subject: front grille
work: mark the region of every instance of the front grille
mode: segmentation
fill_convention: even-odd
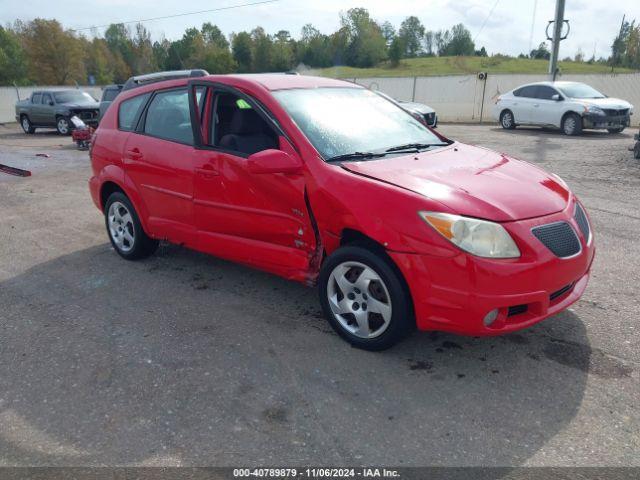
[[[571,283],[556,291],[550,294],[550,301],[552,302],[562,296],[568,292],[573,288],[574,284],[575,283]]]
[[[629,113],[629,109],[602,109],[606,115],[611,116],[625,116]]]
[[[531,231],[548,249],[558,257],[563,258],[570,257],[580,252],[581,247],[577,236],[574,230],[568,223],[562,221],[533,228]]]
[[[574,217],[578,226],[584,237],[586,242],[589,242],[590,236],[590,227],[587,219],[586,214],[580,204],[576,203],[576,207]]]

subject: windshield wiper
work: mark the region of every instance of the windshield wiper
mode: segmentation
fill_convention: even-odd
[[[375,158],[382,157],[386,155],[386,153],[362,152],[354,152],[350,153],[344,154],[328,158],[326,161],[331,162],[354,159],[362,159]]]
[[[407,150],[411,150],[412,151],[424,149],[437,146],[446,146],[449,144],[443,143],[434,144],[424,143],[409,143],[407,144],[401,145],[389,148],[384,151],[388,153],[391,152],[395,152]]]

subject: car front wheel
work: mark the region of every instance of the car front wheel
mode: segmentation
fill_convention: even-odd
[[[564,118],[562,122],[562,129],[565,134],[571,136],[579,135],[582,131],[582,118],[574,113],[568,113]]]
[[[57,132],[61,135],[66,135],[70,134],[71,130],[70,124],[68,119],[65,117],[58,117],[56,121],[56,128]]]
[[[375,351],[387,349],[396,343],[407,334],[415,323],[413,319],[410,297],[399,274],[388,259],[367,249],[356,246],[345,246],[335,251],[323,264],[319,278],[320,301],[325,315],[333,328],[340,336],[354,346],[362,349]]]
[[[127,196],[120,192],[114,192],[108,198],[104,208],[106,228],[112,245],[118,254],[122,257],[128,260],[134,260],[144,258],[154,253],[158,246],[158,241],[153,239],[146,235],[136,212]]]
[[[513,113],[509,110],[505,110],[501,113],[500,118],[500,123],[502,127],[503,128],[508,130],[513,129],[516,127],[515,120]]]

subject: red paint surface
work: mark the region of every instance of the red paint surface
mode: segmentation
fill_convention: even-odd
[[[188,85],[185,79],[153,84],[122,93],[108,110],[97,131],[91,154],[94,175],[89,183],[94,202],[101,209],[101,190],[108,181],[119,186],[132,200],[148,234],[309,284],[317,277],[322,253],[329,255],[337,248],[346,229],[358,232],[381,244],[402,273],[411,293],[418,327],[478,335],[492,335],[524,328],[566,308],[584,292],[595,250],[593,241],[588,245],[579,233],[583,252],[570,259],[558,259],[529,232],[532,227],[564,219],[580,232],[572,218],[576,198],[559,179],[534,166],[482,148],[456,143],[441,149],[384,160],[327,165],[269,92],[280,88],[313,88],[325,86],[360,87],[336,80],[287,75],[211,76],[196,81],[222,84],[235,89],[260,102],[279,123],[286,136],[280,136],[280,149],[288,154],[276,159],[294,166],[286,173],[270,173],[259,156],[249,159],[218,150],[197,148],[117,129],[118,104],[131,96],[156,89]],[[519,259],[495,260],[479,258],[459,250],[418,217],[419,210],[448,212],[501,222],[514,239],[523,255]],[[501,312],[493,328],[483,327],[482,318],[495,307]],[[569,293],[549,303],[549,294],[575,281],[575,285]],[[528,313],[506,318],[507,307],[528,304]],[[207,124],[199,130],[206,138]]]

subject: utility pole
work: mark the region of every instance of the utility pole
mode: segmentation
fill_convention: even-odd
[[[549,67],[549,75],[554,82],[557,74],[557,67],[560,41],[566,37],[562,38],[562,29],[565,22],[564,18],[565,0],[556,0],[555,21],[554,19],[553,26],[552,49]]]

